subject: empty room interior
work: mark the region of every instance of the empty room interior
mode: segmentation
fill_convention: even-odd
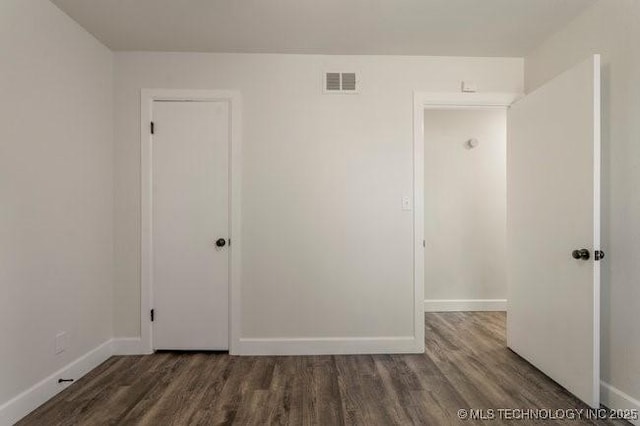
[[[640,84],[640,2],[636,0],[266,0],[262,1],[78,0],[1,0],[0,9],[0,425],[212,424],[265,425],[640,424]]]

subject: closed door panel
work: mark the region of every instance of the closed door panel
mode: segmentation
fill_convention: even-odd
[[[508,346],[592,407],[599,407],[599,262],[597,256],[600,246],[600,63],[597,55],[560,75],[510,107],[508,114],[507,179],[508,334]]]
[[[153,105],[154,134],[152,141],[152,176],[153,302],[154,314],[153,335],[154,349],[211,350],[228,350],[228,336],[229,192],[228,148],[229,134],[229,105],[225,102],[156,101]]]

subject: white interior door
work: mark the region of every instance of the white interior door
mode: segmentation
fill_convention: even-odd
[[[597,407],[599,403],[599,315],[600,269],[595,255],[600,249],[600,57],[595,56],[560,75],[514,104],[508,112],[507,183],[508,312],[507,323],[508,346],[590,406]],[[575,259],[572,252],[577,249],[589,250],[589,259]]]
[[[152,200],[153,300],[154,317],[153,330],[154,349],[204,350],[228,350],[228,344],[229,206],[229,151],[229,104],[221,102],[154,101],[153,106],[154,133],[152,137]]]

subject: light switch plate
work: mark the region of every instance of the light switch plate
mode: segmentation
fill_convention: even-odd
[[[411,210],[411,200],[409,196],[403,196],[402,199],[402,210],[409,211]]]
[[[465,93],[474,93],[478,91],[478,87],[476,83],[475,82],[467,81],[462,81],[461,88],[462,92]]]

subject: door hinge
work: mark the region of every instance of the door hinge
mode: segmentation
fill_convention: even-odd
[[[155,129],[154,122],[150,122],[150,133],[153,134],[155,133]]]
[[[154,309],[151,309],[150,312],[150,318],[151,322],[153,322],[155,317],[154,313]]]
[[[426,240],[423,240],[422,244],[424,248],[425,246],[426,248]]]

